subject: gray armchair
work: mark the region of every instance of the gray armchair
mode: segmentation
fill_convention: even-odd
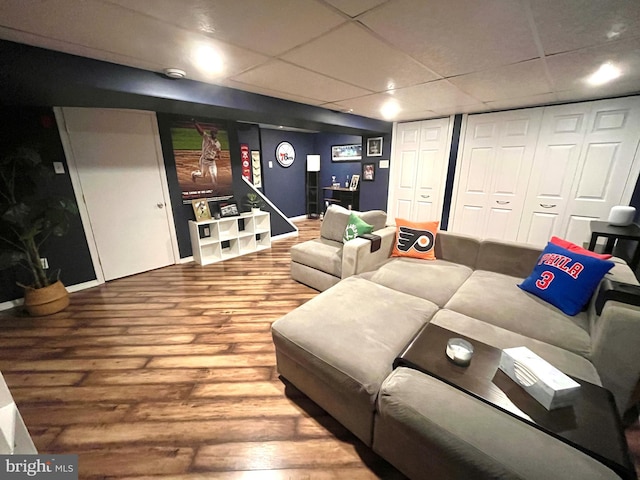
[[[389,259],[395,237],[395,226],[386,227],[386,212],[379,210],[363,212],[351,211],[337,205],[331,205],[326,211],[321,228],[320,237],[309,241],[298,244],[291,248],[291,274],[293,279],[320,291],[324,291],[337,283],[342,279],[347,277],[376,269]],[[373,233],[381,237],[381,244],[379,249],[372,252],[371,241],[361,238],[357,238],[344,243],[342,239],[349,217],[352,212],[374,227]]]

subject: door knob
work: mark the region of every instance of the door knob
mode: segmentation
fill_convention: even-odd
[[[164,208],[164,203],[159,202],[158,204],[157,202],[157,207],[160,209]]]

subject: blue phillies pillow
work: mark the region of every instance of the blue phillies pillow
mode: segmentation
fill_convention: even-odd
[[[604,275],[614,266],[613,262],[599,259],[573,252],[549,242],[539,258],[531,275],[518,285],[521,289],[533,294],[557,307],[566,314],[573,316],[580,312],[589,300]]]

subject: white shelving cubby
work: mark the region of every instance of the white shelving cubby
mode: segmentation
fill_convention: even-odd
[[[242,255],[270,248],[271,244],[270,213],[261,211],[233,217],[200,221],[189,221],[189,229],[194,260],[201,265],[206,265]]]

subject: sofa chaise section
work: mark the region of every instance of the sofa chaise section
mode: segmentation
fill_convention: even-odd
[[[398,292],[359,278],[348,278],[331,288],[326,295],[319,295],[295,310],[274,322],[272,329],[279,373],[350,430],[366,444],[371,445],[375,403],[381,384],[391,372],[395,357],[433,316],[437,310],[437,306],[425,300]]]

